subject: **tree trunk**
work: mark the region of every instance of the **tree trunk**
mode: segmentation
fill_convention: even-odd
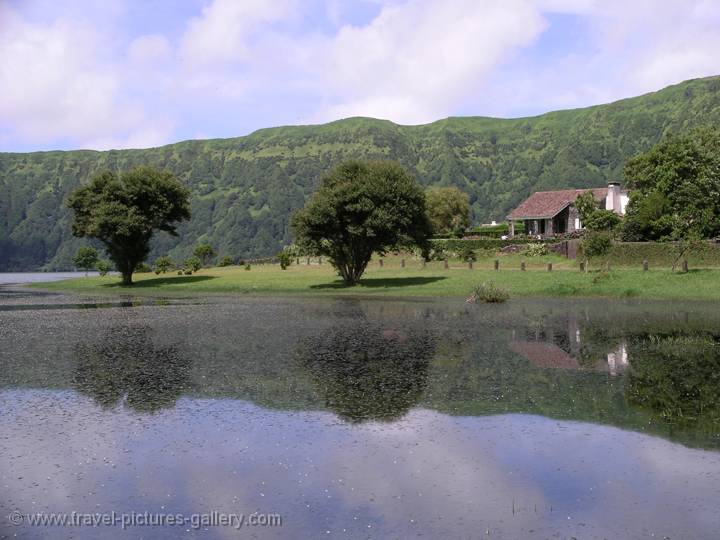
[[[122,274],[122,285],[125,286],[130,286],[133,284],[132,279],[132,271],[123,271]]]

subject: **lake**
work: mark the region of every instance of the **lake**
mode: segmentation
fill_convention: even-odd
[[[47,282],[82,277],[86,275],[84,272],[0,272],[0,285],[13,285],[37,282]],[[87,276],[97,276],[99,272],[88,272]]]
[[[91,299],[6,288],[0,294],[0,511],[0,536],[102,538],[252,537],[257,538],[717,538],[720,519],[720,309],[709,303],[665,303],[593,300],[514,300],[502,305],[468,305],[460,300],[299,299],[257,298]],[[42,525],[30,523],[37,516],[72,515],[110,520],[106,524]]]

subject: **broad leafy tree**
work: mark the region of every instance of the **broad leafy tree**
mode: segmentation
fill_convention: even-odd
[[[198,258],[201,262],[203,266],[207,266],[210,260],[217,254],[211,245],[206,243],[197,245],[194,249],[193,255]]]
[[[371,162],[349,161],[338,166],[321,179],[319,189],[303,208],[293,216],[292,225],[299,245],[311,252],[326,256],[347,285],[356,285],[374,253],[384,254],[389,249],[405,245],[425,245],[430,229],[426,213],[425,194],[412,176],[399,164],[392,162]]]
[[[132,275],[136,267],[146,259],[150,250],[150,240],[157,229],[176,236],[176,223],[190,218],[189,193],[170,172],[144,167],[139,167],[119,175],[109,171],[97,175],[90,183],[75,190],[68,199],[68,206],[74,211],[73,234],[79,237],[90,237],[99,239],[122,276],[122,284],[132,285]]]
[[[435,234],[444,234],[453,233],[460,234],[469,226],[470,220],[470,206],[468,194],[463,192],[456,187],[435,187],[427,190],[426,195],[427,214]]]
[[[97,250],[95,248],[88,246],[81,246],[73,257],[73,262],[75,266],[85,271],[86,272],[96,267],[99,259]]]
[[[155,272],[158,274],[163,273],[163,274],[170,270],[173,266],[173,261],[167,256],[161,256],[156,259],[155,264]]]
[[[624,237],[629,240],[666,240],[689,241],[720,235],[720,131],[708,128],[700,128],[678,136],[671,136],[646,152],[629,160],[625,167],[625,177],[631,192],[624,230]]]

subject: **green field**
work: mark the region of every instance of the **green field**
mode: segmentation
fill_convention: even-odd
[[[147,273],[134,275],[135,285],[130,288],[120,287],[118,276],[92,277],[31,285],[41,289],[89,294],[128,295],[249,294],[256,295],[276,294],[335,295],[445,297],[468,297],[473,286],[482,282],[492,282],[508,290],[512,296],[598,296],[623,298],[686,299],[720,300],[720,269],[692,269],[686,274],[674,272],[667,268],[651,268],[647,273],[636,267],[611,268],[610,272],[591,267],[589,272],[581,272],[575,262],[554,255],[524,259],[518,255],[500,256],[500,271],[493,270],[494,257],[478,261],[471,270],[467,264],[454,260],[446,270],[442,262],[430,262],[423,268],[420,260],[408,258],[403,269],[400,257],[386,257],[382,269],[376,259],[371,263],[359,286],[345,287],[327,263],[306,265],[306,258],[282,271],[278,265],[257,265],[246,271],[243,267],[207,268],[189,276],[170,273],[162,275]],[[526,271],[520,271],[520,260],[526,261]],[[554,264],[551,273],[547,269],[547,262]]]

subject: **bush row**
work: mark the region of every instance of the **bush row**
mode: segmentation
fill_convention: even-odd
[[[497,238],[475,238],[453,239],[432,239],[430,242],[432,250],[441,251],[460,252],[464,250],[499,250],[506,246],[513,245],[533,243],[553,243],[558,241],[554,239],[544,239],[540,240],[534,237],[516,236],[511,239],[504,240]]]
[[[645,259],[651,265],[660,266],[672,266],[678,255],[678,249],[677,244],[670,242],[614,242],[611,246],[609,252],[602,258],[617,265],[626,266],[640,266]],[[699,247],[687,253],[683,258],[687,260],[690,266],[720,266],[720,244],[713,242],[705,242]]]

